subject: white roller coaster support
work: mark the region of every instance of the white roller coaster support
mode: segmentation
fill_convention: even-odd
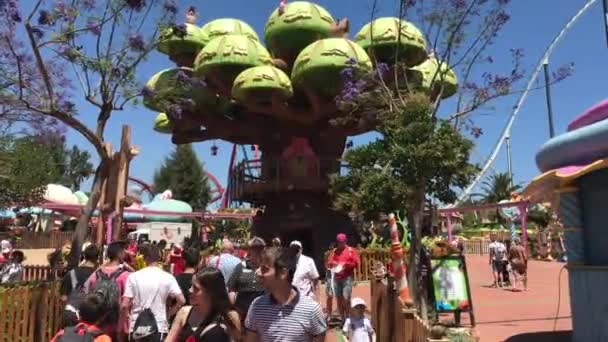
[[[468,197],[470,193],[477,185],[494,162],[506,139],[509,135],[513,124],[522,106],[538,75],[542,69],[545,62],[550,56],[554,49],[573,25],[597,0],[589,0],[570,20],[566,25],[553,40],[540,60],[534,72],[530,77],[525,90],[521,95],[516,106],[511,114],[507,123],[503,130],[500,139],[498,140],[492,153],[486,161],[482,169],[471,184],[463,191],[454,205],[457,206]]]

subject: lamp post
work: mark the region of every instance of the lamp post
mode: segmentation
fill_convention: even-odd
[[[607,43],[608,45],[608,0],[603,0],[603,13],[605,28]]]
[[[549,130],[550,138],[553,138],[555,135],[553,120],[553,114],[551,100],[550,83],[548,65],[548,57],[543,64],[545,82],[546,100],[547,104],[548,116]],[[608,2],[608,0],[604,0],[604,3]]]
[[[505,138],[507,153],[508,172],[509,178],[509,183],[510,187],[513,187],[513,176],[512,161],[511,152],[510,135],[507,135]]]

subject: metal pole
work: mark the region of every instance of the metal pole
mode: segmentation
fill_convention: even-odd
[[[551,101],[550,82],[548,66],[548,58],[544,61],[543,65],[545,81],[546,98],[548,114],[549,132],[550,138],[553,138],[555,135],[553,120],[553,114]]]
[[[513,173],[512,164],[511,151],[510,136],[506,136],[505,139],[507,151],[508,172],[509,176],[510,186],[513,187]]]
[[[607,43],[608,45],[608,0],[603,0],[603,9],[605,28]]]

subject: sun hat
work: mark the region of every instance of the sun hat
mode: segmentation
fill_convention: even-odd
[[[290,244],[290,246],[298,246],[301,250],[303,247],[301,242],[297,240],[293,240]]]
[[[366,303],[362,298],[356,297],[351,300],[351,308],[354,308],[358,306],[359,305],[364,305],[362,306],[367,307]]]

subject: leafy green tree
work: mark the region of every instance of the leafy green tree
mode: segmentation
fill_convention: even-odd
[[[44,191],[43,187],[47,184],[52,183],[62,184],[77,190],[81,182],[93,172],[93,167],[89,160],[90,156],[88,152],[80,150],[77,146],[73,146],[70,150],[60,136],[51,135],[47,136],[28,136],[17,138],[6,136],[0,138],[0,164],[3,168],[0,172],[1,182],[0,190],[2,198],[0,206],[21,205],[29,205],[40,201]]]
[[[2,166],[0,172],[0,208],[15,205],[20,205],[27,206],[39,202],[44,194],[44,186],[52,182],[58,178],[59,174],[56,166],[48,156],[49,150],[47,146],[39,143],[31,138],[22,138],[15,140],[5,137],[0,139],[0,163]]]
[[[160,168],[155,172],[154,179],[154,186],[157,191],[162,191],[168,189],[172,191],[174,198],[187,202],[194,208],[200,210],[205,209],[211,198],[210,189],[207,176],[203,166],[190,144],[178,145],[175,150],[164,161]]]
[[[521,186],[517,184],[512,184],[512,181],[508,173],[496,173],[489,176],[482,184],[482,189],[483,193],[481,195],[483,202],[488,203],[496,203],[502,200],[509,199],[512,193],[521,190]]]

